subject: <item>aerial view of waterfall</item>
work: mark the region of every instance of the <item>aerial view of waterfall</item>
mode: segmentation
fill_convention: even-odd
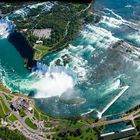
[[[15,32],[16,26],[15,17],[26,18],[31,9],[40,6],[45,6],[44,9],[49,12],[58,3],[49,3],[49,2],[25,6],[24,8],[20,8],[0,19],[0,80],[7,88],[11,90],[11,95],[15,92],[19,92],[28,96],[32,96],[40,109],[51,116],[60,118],[73,116],[74,115],[79,115],[92,114],[92,116],[100,118],[101,116],[125,112],[139,104],[140,100],[140,87],[139,85],[140,77],[140,11],[139,4],[140,6],[140,0],[96,0],[91,6],[90,12],[94,15],[91,22],[83,24],[76,38],[65,47],[64,48],[45,55],[32,64],[33,66],[30,70],[25,67],[26,50],[24,48],[27,44],[28,39],[23,41],[21,35]],[[16,45],[22,48],[23,54],[19,53],[20,49],[17,48]],[[66,27],[71,26],[69,21]],[[33,54],[30,53],[30,61]],[[32,22],[33,26],[37,22]],[[14,41],[13,36],[17,38]],[[67,32],[71,32],[68,29]]]

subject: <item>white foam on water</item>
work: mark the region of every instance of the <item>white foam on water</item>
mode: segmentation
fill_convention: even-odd
[[[88,109],[90,110],[86,112],[81,114],[81,116],[84,116],[93,112],[95,109]]]
[[[117,14],[112,10],[110,9],[106,8],[104,9],[112,13],[116,18],[120,20],[124,23],[126,22],[127,23],[129,21],[124,20],[122,17]]]
[[[43,3],[39,3],[26,6],[32,9],[33,8],[38,8],[38,6],[46,5],[45,6],[45,10],[50,10],[52,8],[54,4],[50,2],[41,2]]]
[[[70,57],[70,60],[66,66],[66,67],[70,67],[71,69],[77,73],[79,80],[79,81],[86,80],[87,78],[87,73],[89,69],[88,61],[91,59],[94,54],[94,51],[96,51],[96,48],[100,48],[107,49],[113,43],[117,42],[119,39],[114,37],[111,32],[106,30],[106,29],[92,25],[87,25],[85,29],[80,32],[80,39],[84,42],[79,45],[73,46],[75,45],[70,44],[68,48],[61,51],[57,53],[56,57],[51,61],[50,65],[53,66],[55,65],[55,63],[58,59],[62,62],[59,63],[63,65],[63,63],[62,56],[67,55]],[[87,46],[86,44],[87,41]],[[94,44],[96,45],[91,45]]]
[[[133,5],[127,5],[124,7],[129,8],[133,7],[131,6]]]
[[[0,81],[5,87],[11,91],[12,91],[12,88],[6,84],[7,77],[8,77],[6,72],[0,63]]]
[[[8,89],[10,90],[8,91],[12,91],[12,88],[6,84],[6,82],[3,77],[2,81],[1,81],[4,86]]]
[[[140,45],[140,31],[132,33],[130,33],[125,37],[127,38],[134,41]]]
[[[31,86],[31,88],[36,90],[37,91],[37,95],[36,93],[35,98],[45,98],[49,97],[58,96],[60,97],[61,95],[69,90],[73,89],[75,84],[74,81],[74,79],[69,75],[64,72],[53,72],[49,71],[51,72],[46,72],[44,76],[40,78],[40,79]]]
[[[132,57],[131,59],[131,54],[130,57],[126,56],[123,56],[123,59],[127,62],[131,63],[131,65],[135,68],[135,72],[138,71],[140,71],[140,62],[137,60],[136,62]],[[138,58],[137,57],[137,59],[138,59]]]
[[[39,66],[38,64],[38,70],[37,70],[33,72],[28,76],[21,79],[21,77],[18,77],[14,79],[10,79],[7,73],[2,74],[2,71],[0,71],[0,75],[2,75],[2,79],[1,80],[5,86],[9,88],[12,92],[18,91],[22,91],[23,93],[28,95],[30,92],[31,91],[35,91],[36,95],[35,94],[35,98],[46,98],[56,96],[60,97],[64,92],[71,93],[68,91],[73,90],[77,80],[74,72],[69,70],[62,67],[56,67],[52,68],[48,67],[48,68],[45,66],[40,64]],[[3,69],[2,67],[1,69]]]
[[[108,85],[110,86],[106,86],[106,88],[105,93],[104,91],[102,95],[107,94],[116,90],[119,88],[120,88],[120,83],[121,85],[120,79],[118,79],[114,81],[110,84]]]
[[[7,38],[9,34],[8,29],[7,31],[8,26],[7,23],[0,23],[0,38]]]
[[[37,8],[37,7],[48,3],[45,2],[41,2],[43,3],[39,3],[26,6],[32,9],[33,8]]]
[[[61,60],[61,64],[63,65],[63,61],[62,56],[67,55],[70,57],[70,61],[69,62],[66,66],[67,68],[70,67],[78,76],[80,81],[81,80],[86,78],[86,74],[87,70],[86,71],[87,60],[82,57],[83,53],[87,51],[92,53],[92,51],[96,50],[91,46],[90,45],[84,48],[85,47],[81,45],[77,46],[69,45],[69,48],[67,49],[61,50],[63,51],[58,52],[57,56],[51,61],[50,66],[55,66],[55,63],[58,59]]]
[[[23,17],[27,15],[28,13],[24,11],[26,10],[23,9],[18,9],[20,10],[16,10],[13,14],[21,15]]]
[[[13,32],[14,28],[13,22],[8,19],[8,17],[4,17],[6,18],[1,18],[0,21],[0,38],[2,39],[7,38],[10,33]]]
[[[91,50],[91,54],[95,49],[94,48],[90,46],[86,46],[86,47],[82,45],[74,46],[72,45],[68,46],[71,48],[69,48],[71,51],[71,58],[72,60],[69,65],[72,66],[73,70],[79,75],[79,79],[81,79],[81,80],[86,78],[87,69],[86,68],[88,62],[87,61],[87,60],[82,57],[83,53],[89,50],[90,52]]]
[[[109,47],[110,47],[111,44],[117,42],[119,39],[113,36],[111,32],[112,31],[109,31],[103,28],[92,25],[87,25],[86,28],[87,26],[87,30],[81,31],[81,33],[83,37],[83,39],[87,40],[89,43],[90,44],[94,44],[95,42],[96,46],[97,47],[107,49]]]
[[[103,19],[99,22],[104,24],[111,28],[120,28],[120,24],[121,26],[123,24],[122,20],[119,20],[115,18],[106,16],[103,16]]]
[[[4,24],[0,24],[0,37],[3,38],[7,38],[7,37],[9,34],[6,29],[7,27],[7,25],[3,23]]]
[[[108,11],[115,17],[113,18],[115,18],[124,24],[135,29],[138,29],[139,27],[140,26],[135,23],[130,21],[128,21],[124,19],[119,15],[114,12],[113,10],[106,8],[104,9]]]
[[[125,94],[125,91],[130,87],[128,86],[124,86],[121,92],[108,104],[106,106],[102,111],[98,111],[98,118],[100,119],[105,112],[119,99],[123,94],[124,92]]]
[[[93,53],[95,50],[95,48],[91,45],[90,44],[86,46],[86,47],[82,45],[78,45],[76,48],[76,55],[81,56],[85,53],[88,52],[88,56],[89,54],[91,58],[93,54]]]
[[[32,4],[27,6],[23,8],[21,8],[17,10],[13,13],[11,14],[14,16],[19,15],[23,17],[23,18],[28,15],[28,14],[30,10],[30,9],[34,8],[38,8],[39,6],[44,5],[44,9],[41,10],[48,10],[48,11],[52,8],[54,4],[50,2],[41,2],[43,3]]]

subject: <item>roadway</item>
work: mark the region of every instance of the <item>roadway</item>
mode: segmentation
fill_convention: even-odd
[[[98,122],[82,126],[71,128],[67,128],[67,127],[64,129],[54,132],[44,132],[38,129],[36,130],[31,129],[30,127],[25,124],[24,119],[21,118],[18,113],[17,113],[13,111],[12,110],[10,107],[10,106],[2,92],[0,92],[0,96],[2,97],[4,101],[7,106],[11,111],[17,118],[24,128],[28,131],[28,130],[32,133],[38,134],[39,137],[40,134],[44,135],[44,136],[48,134],[49,135],[51,135],[57,133],[70,131],[74,131],[79,128],[81,129],[85,129],[98,127],[107,125],[116,123],[123,122],[129,120],[131,120],[134,124],[134,119],[138,118],[139,116],[140,118],[140,109],[139,109],[136,111],[134,111],[128,114],[122,114],[122,118],[120,118],[113,120],[109,120],[103,119],[103,118],[98,121]],[[134,125],[135,127],[135,124]]]
[[[16,116],[18,120],[21,124],[24,129],[27,129],[24,131],[29,132],[30,132],[30,135],[34,134],[32,133],[38,134],[38,137],[40,134],[44,135],[48,135],[46,134],[51,135],[55,133],[56,132],[42,132],[41,130],[37,129],[36,130],[32,129],[27,125],[26,126],[25,119],[21,118],[18,113],[12,110],[10,106],[10,105],[5,97],[1,91],[0,90],[0,95],[5,103],[6,105],[12,113]],[[17,129],[20,130],[21,130],[21,128],[17,126]],[[45,138],[44,140],[46,140]]]

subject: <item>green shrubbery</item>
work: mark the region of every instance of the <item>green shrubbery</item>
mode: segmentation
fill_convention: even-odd
[[[26,126],[27,124],[30,128],[34,129],[37,129],[36,123],[35,125],[29,118],[26,118],[25,120]]]
[[[39,38],[34,36],[32,33],[33,31],[33,29],[40,29],[51,28],[51,34],[50,38],[41,38],[42,41],[43,39],[43,44],[44,48],[47,47],[47,51],[44,51],[47,53],[43,53],[42,50],[40,50],[41,54],[42,54],[41,57],[42,57],[47,54],[50,53],[60,50],[66,47],[76,38],[78,34],[85,17],[86,15],[87,17],[88,10],[83,12],[83,10],[89,5],[85,3],[72,3],[66,2],[68,3],[60,2],[56,2],[58,3],[54,5],[50,11],[42,11],[43,7],[43,5],[38,7],[37,9],[31,9],[28,15],[28,16],[25,17],[25,19],[20,16],[14,17],[13,19],[16,25],[16,28],[19,32],[22,28],[23,29],[27,28],[28,30],[24,35],[28,40],[29,41],[31,46],[35,46],[34,45]],[[37,53],[40,51],[36,51],[34,51]],[[90,20],[88,17],[87,21]],[[48,52],[48,47],[50,48]],[[35,55],[37,56],[41,55],[39,53],[39,55]]]
[[[12,131],[5,127],[0,127],[0,138],[5,138],[7,140],[27,140],[27,138],[21,134],[18,130]]]

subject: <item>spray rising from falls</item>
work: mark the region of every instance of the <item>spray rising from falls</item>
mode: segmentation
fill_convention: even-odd
[[[63,67],[58,66],[56,67],[47,67],[47,66],[42,64],[38,64],[38,68],[34,74],[39,76],[39,80],[32,85],[31,88],[35,90],[36,92],[35,98],[45,98],[49,97],[58,96],[60,97],[63,93],[68,92],[68,91],[73,89],[76,81],[76,75],[70,70]]]
[[[10,57],[7,65],[6,66],[7,60],[6,58],[4,62],[4,56],[8,57],[7,56],[6,48],[10,49],[10,43],[8,48],[4,43],[2,50],[6,49],[3,54],[0,50],[2,65],[2,71],[0,71],[0,75],[3,79],[4,83],[13,91],[19,91],[27,95],[33,91],[33,95],[37,100],[39,105],[43,111],[53,116],[57,117],[62,116],[62,117],[67,116],[80,114],[83,115],[90,114],[96,115],[98,111],[99,119],[106,111],[106,114],[111,113],[108,111],[116,110],[120,113],[122,105],[118,106],[119,105],[114,103],[119,100],[121,104],[123,100],[128,94],[130,98],[134,90],[132,88],[138,88],[138,84],[139,79],[138,77],[139,73],[134,73],[133,66],[134,63],[139,64],[137,60],[139,55],[135,54],[139,51],[134,51],[129,47],[125,47],[129,44],[122,45],[115,48],[110,49],[112,45],[122,39],[126,39],[137,41],[137,45],[139,43],[138,39],[139,31],[136,24],[129,21],[124,20],[121,16],[119,16],[115,10],[105,9],[103,17],[99,23],[86,25],[84,29],[80,32],[79,36],[73,44],[70,44],[68,48],[63,49],[63,50],[47,56],[41,62],[49,65],[48,67],[40,63],[37,64],[37,69],[30,74],[28,71],[26,71],[21,63],[23,60],[16,56],[16,50],[12,49],[11,45]],[[32,8],[36,8],[37,6],[41,6],[43,11],[47,11],[46,3],[42,5],[39,4],[27,6],[16,11],[10,15],[9,19],[14,19],[14,17],[20,16],[25,19]],[[5,21],[1,23],[0,33],[2,37],[7,33]],[[59,63],[62,66],[66,66],[64,67],[54,66]],[[62,99],[52,98],[47,97],[53,97],[56,96]],[[123,108],[127,109],[131,106],[127,105]],[[84,99],[85,102],[82,104],[80,99]],[[123,85],[131,85],[127,91],[128,87]],[[12,61],[12,56],[17,59]],[[47,99],[38,99],[39,98],[49,98]],[[125,36],[126,33],[129,36]],[[129,64],[131,60],[131,66]],[[62,100],[63,98],[68,100]],[[129,63],[124,63],[127,61]],[[16,66],[14,65],[16,62]],[[69,68],[73,70],[69,70]],[[120,76],[118,79],[118,75]],[[131,84],[131,80],[133,83]],[[71,95],[70,97],[67,95]]]
[[[8,17],[4,17],[6,18],[1,18],[0,21],[0,38],[7,38],[9,34],[13,32],[14,31],[14,27],[13,22],[8,19]]]
[[[17,77],[14,81],[14,79],[12,76],[8,75],[3,77],[2,80],[5,86],[10,87],[11,91],[21,91],[27,94],[31,91],[35,91],[36,95],[35,94],[35,98],[45,98],[55,96],[60,96],[64,93],[69,90],[72,90],[75,84],[76,78],[76,76],[73,71],[70,70],[63,67],[55,67],[57,66],[51,67],[52,66],[48,67],[46,65],[39,63],[37,63],[37,66],[36,71],[32,72],[29,76],[26,76],[22,78],[18,75],[14,76]],[[14,31],[13,24],[7,17],[5,19],[1,19],[0,22],[0,38],[7,38],[10,33]],[[8,79],[10,78],[6,78],[10,76],[12,78]],[[8,74],[8,72],[4,72],[7,74]],[[3,66],[2,69],[4,70]]]

